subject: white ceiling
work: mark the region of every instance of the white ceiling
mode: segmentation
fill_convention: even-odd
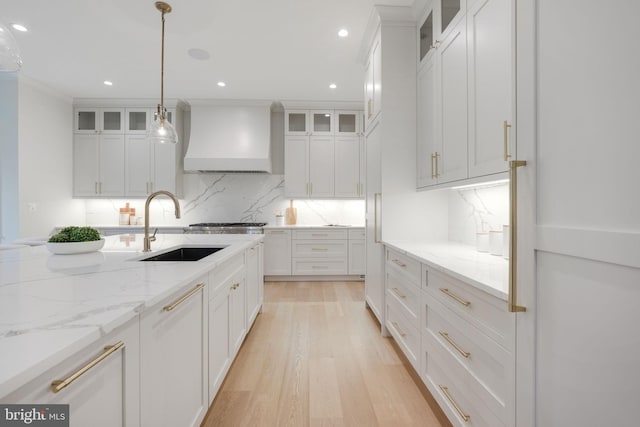
[[[185,99],[238,99],[358,101],[362,99],[363,65],[359,61],[360,43],[374,3],[401,6],[411,6],[412,0],[170,0],[173,11],[166,15],[165,54],[165,97]],[[28,33],[13,32],[22,52],[24,64],[20,73],[56,89],[71,97],[159,98],[161,13],[156,10],[153,0],[0,0],[0,18],[5,24],[20,23],[29,29]],[[192,47],[210,52],[210,60],[195,60],[186,53]],[[348,28],[350,35],[344,40],[336,35],[340,28]],[[217,86],[219,79],[228,83],[224,89]],[[106,87],[103,80],[113,80],[114,86]],[[337,83],[337,90],[328,89],[329,83]]]

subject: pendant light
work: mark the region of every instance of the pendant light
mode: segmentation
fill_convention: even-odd
[[[22,61],[19,48],[15,39],[9,29],[0,22],[0,72],[14,72],[19,70],[22,65]]]
[[[169,13],[173,10],[168,3],[159,1],[155,3],[156,9],[160,11],[162,15],[162,32],[161,55],[161,88],[160,101],[148,134],[148,139],[150,142],[163,143],[178,143],[178,137],[175,127],[167,120],[167,111],[164,105],[164,43],[165,13]]]

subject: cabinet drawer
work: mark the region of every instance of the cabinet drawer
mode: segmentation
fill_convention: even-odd
[[[480,401],[502,419],[507,421],[507,406],[514,392],[509,385],[514,383],[514,360],[513,355],[437,301],[424,291],[423,312],[424,323],[421,330],[425,348],[442,347],[444,356],[452,358],[468,372],[476,395]]]
[[[515,316],[507,312],[506,302],[453,278],[428,269],[425,285],[428,293],[447,307],[504,347],[510,351],[514,351],[515,325]]]
[[[342,275],[347,274],[347,263],[345,259],[340,259],[318,258],[314,259],[302,258],[294,258],[292,261],[292,275]]]
[[[244,267],[244,254],[238,254],[213,270],[209,275],[210,291],[209,296],[211,300],[218,287],[228,281],[231,276],[235,274]]]
[[[403,274],[409,282],[420,288],[421,279],[421,266],[420,262],[392,249],[387,248],[386,255],[386,261],[387,269],[393,269]]]
[[[364,240],[365,238],[365,230],[363,229],[358,228],[356,229],[349,229],[348,232],[348,238],[351,240]]]
[[[265,238],[270,235],[277,236],[291,236],[291,230],[287,229],[264,229]]]
[[[324,239],[329,240],[333,239],[338,240],[346,240],[348,237],[348,229],[331,229],[323,228],[321,229],[313,229],[297,230],[293,230],[292,238],[295,239],[309,240],[310,239]]]
[[[504,421],[487,407],[476,393],[477,389],[475,380],[451,357],[447,355],[443,347],[434,342],[429,340],[427,334],[422,334],[423,344],[422,356],[423,360],[422,378],[454,426],[495,427],[507,427]],[[469,417],[465,422],[463,416]]]
[[[387,269],[385,273],[386,279],[385,281],[387,293],[387,298],[394,298],[404,310],[408,318],[415,322],[416,328],[419,324],[420,314],[420,302],[421,300],[420,289],[405,280],[404,276],[400,274],[394,269]]]
[[[419,361],[419,354],[421,346],[420,333],[416,322],[410,320],[404,315],[404,311],[400,305],[393,298],[386,298],[385,304],[386,318],[386,324],[387,328],[403,351],[408,360],[410,361],[416,372],[420,372]]]
[[[292,240],[292,257],[320,258],[335,257],[346,257],[348,254],[348,249],[347,240]]]

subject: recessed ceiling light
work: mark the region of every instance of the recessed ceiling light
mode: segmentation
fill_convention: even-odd
[[[106,80],[102,83],[104,83],[104,85],[111,86],[113,85],[113,82]]]
[[[24,32],[28,31],[27,28],[22,25],[13,23],[12,26],[14,29],[19,31]]]
[[[220,81],[216,84],[220,87],[225,87],[226,85],[226,83],[222,81]]]
[[[338,33],[339,37],[347,37],[349,33],[348,30],[344,29],[340,29]]]
[[[337,85],[333,83],[329,85],[329,88],[332,89],[336,89],[337,87]]]

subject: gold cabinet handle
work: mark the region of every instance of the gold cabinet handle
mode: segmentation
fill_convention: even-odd
[[[312,233],[311,236],[316,237],[328,237],[328,234],[324,233]]]
[[[204,287],[204,283],[200,283],[197,285],[190,291],[170,305],[163,307],[163,311],[169,312],[176,308],[179,305]]]
[[[115,344],[104,347],[104,352],[99,356],[77,371],[65,379],[63,380],[56,380],[51,383],[51,390],[53,393],[57,393],[62,390],[68,386],[91,369],[116,351],[124,346],[124,341],[120,341]]]
[[[447,399],[452,405],[456,411],[464,421],[465,422],[469,422],[467,421],[471,418],[470,415],[465,414],[452,397],[449,393],[448,391],[448,387],[441,385],[439,385],[439,387]]]
[[[94,184],[94,188],[95,194],[98,194],[98,184],[96,181]]]
[[[379,200],[381,197],[381,193],[374,193],[374,242],[377,243],[381,243],[381,242],[378,229],[379,229],[379,220],[378,216],[379,204]]]
[[[434,179],[436,178],[435,171],[435,152],[434,152],[432,153],[431,154],[431,178]]]
[[[367,110],[368,114],[367,118],[371,118],[372,114],[372,100],[370,97],[367,102]]]
[[[231,290],[235,290],[236,289],[240,286],[239,283],[234,283],[230,288]]]
[[[401,335],[399,336],[405,337],[406,335],[407,334],[403,332],[397,323],[392,321],[393,322],[391,322],[394,327],[398,332]]]
[[[504,157],[504,161],[508,161],[508,160],[511,156],[508,152],[508,129],[512,127],[512,125],[508,123],[507,119],[503,122],[504,138],[504,151],[503,155]]]
[[[527,162],[519,160],[512,160],[510,163],[509,175],[510,175],[509,183],[510,213],[510,225],[509,230],[510,236],[509,259],[509,284],[508,307],[508,312],[525,312],[527,308],[517,305],[517,167],[526,166]]]
[[[439,156],[440,156],[438,152],[435,152],[435,177],[437,178],[439,175],[439,164],[438,166],[439,160],[438,162]]]
[[[465,300],[456,295],[451,292],[446,288],[440,288],[441,293],[442,292],[464,306],[467,307],[472,304],[471,303],[471,302]]]
[[[401,262],[397,259],[394,259],[391,261],[403,268],[406,268],[406,264],[405,264]]]
[[[398,288],[391,288],[391,289],[398,297],[402,298],[406,298],[406,295],[402,294]]]
[[[443,331],[439,331],[439,334],[451,345],[464,357],[467,358],[470,356],[470,353],[463,350],[461,348],[453,339],[449,337],[448,333]]]
[[[310,268],[315,269],[327,269],[330,267],[326,266],[315,266],[315,265]]]
[[[315,251],[328,251],[328,248],[313,248],[310,250]]]

